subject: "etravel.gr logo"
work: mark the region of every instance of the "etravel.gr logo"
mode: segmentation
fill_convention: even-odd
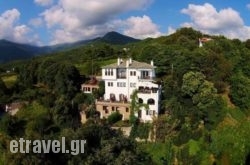
[[[18,140],[11,140],[10,143],[10,152],[13,153],[38,153],[51,153],[49,152],[58,153],[69,153],[73,155],[77,155],[80,153],[84,153],[84,145],[86,144],[86,140],[71,140],[70,143],[70,149],[66,149],[66,146],[65,137],[62,137],[60,141],[58,140],[26,140],[22,138],[21,138]]]

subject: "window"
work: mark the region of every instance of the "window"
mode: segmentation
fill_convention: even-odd
[[[141,78],[144,79],[148,79],[149,77],[149,71],[141,71]]]
[[[138,118],[141,118],[142,116],[142,111],[140,109],[138,112]]]
[[[129,112],[129,108],[126,108],[126,112]]]
[[[125,99],[125,95],[123,94],[119,94],[119,99],[120,101],[124,101]]]
[[[152,93],[157,93],[158,89],[159,88],[153,88],[152,86],[151,91],[152,89]]]
[[[108,82],[108,86],[112,87],[113,86],[113,82]]]
[[[117,82],[117,87],[126,87],[126,83],[124,82]]]
[[[141,98],[139,98],[138,101],[139,103],[143,103],[143,99]]]
[[[117,78],[121,79],[125,79],[126,77],[126,69],[125,69],[119,68],[121,69],[117,69]]]
[[[155,100],[151,98],[149,100],[148,98],[147,104],[151,105],[155,105]]]
[[[155,110],[149,110],[149,115],[154,116],[155,116]]]
[[[136,83],[130,83],[130,87],[136,87]]]
[[[112,111],[116,110],[115,109],[115,107],[112,107]]]
[[[111,93],[110,96],[110,101],[116,101],[116,99],[115,94]]]
[[[113,69],[105,69],[105,75],[108,76],[113,76]]]
[[[103,106],[103,110],[107,111],[105,110],[107,110],[107,106]]]
[[[136,71],[130,71],[130,76],[136,76]]]

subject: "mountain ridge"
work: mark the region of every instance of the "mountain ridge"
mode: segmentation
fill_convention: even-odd
[[[87,40],[80,40],[75,42],[69,43],[64,43],[56,45],[48,46],[50,45],[44,46],[36,46],[28,44],[12,42],[5,39],[0,39],[0,63],[10,62],[11,61],[18,60],[29,59],[38,55],[44,55],[49,53],[58,52],[70,49],[92,43],[97,42],[103,42],[111,44],[122,45],[126,44],[140,41],[140,40],[127,36],[121,34],[117,32],[112,31],[107,33],[104,36],[91,39]]]

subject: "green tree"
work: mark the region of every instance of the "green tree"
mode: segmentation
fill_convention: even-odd
[[[216,96],[217,91],[213,84],[214,83],[208,82],[210,81],[205,80],[205,76],[202,73],[198,72],[191,72],[193,71],[186,73],[183,77],[183,83],[181,88],[184,95],[187,95],[191,97],[194,104],[200,109],[205,109],[209,106],[214,103],[214,100]]]
[[[190,108],[190,115],[192,115],[192,118],[198,120],[203,120],[205,125],[208,129],[210,129],[217,124],[224,115],[223,107],[225,106],[224,103],[219,95],[217,95],[217,91],[213,84],[205,79],[205,77],[202,73],[198,72],[191,72],[193,71],[186,73],[183,77],[183,81],[182,86],[181,88],[184,96],[189,97],[192,101],[194,107]]]
[[[132,93],[131,100],[131,108],[130,115],[130,119],[129,119],[131,124],[133,124],[137,123],[137,118],[135,117],[135,113],[140,111],[143,108],[147,110],[148,108],[149,110],[149,106],[147,104],[141,103],[139,102],[138,93],[140,91],[136,90]]]
[[[159,142],[165,142],[165,141],[170,139],[174,137],[177,133],[177,128],[179,125],[180,121],[176,119],[173,119],[171,116],[163,115],[161,116],[153,122],[153,126],[155,126],[156,134],[156,140]]]
[[[233,75],[230,81],[231,82],[231,86],[230,95],[234,104],[238,106],[242,109],[247,110],[249,110],[250,106],[250,79],[239,72],[238,74]]]
[[[114,112],[109,116],[108,116],[107,120],[109,124],[113,124],[121,120],[122,119],[122,115],[118,112]]]
[[[25,122],[23,120],[19,120],[17,117],[9,115],[10,114],[4,114],[6,115],[2,115],[0,121],[0,134],[6,135],[12,137],[20,136],[24,134],[24,126]]]
[[[6,104],[6,103],[8,99],[7,92],[7,88],[5,84],[1,78],[0,79],[0,104]]]
[[[98,89],[94,91],[93,92],[94,97],[97,98],[103,97],[103,96],[105,92],[105,85],[104,81],[99,81],[101,82],[98,82],[99,89]]]
[[[17,81],[21,87],[28,88],[32,88],[34,84],[36,84],[38,80],[37,69],[39,65],[39,62],[33,60],[23,66],[22,67],[20,70],[19,75],[18,73]]]
[[[249,142],[250,131],[249,133],[250,125],[249,120],[245,119],[242,119],[244,120],[238,122],[236,121],[232,122],[235,124],[231,125],[226,125],[212,132],[212,142],[210,146],[211,148],[212,153],[214,153],[216,157],[219,161],[217,162],[228,162],[231,164],[244,164],[248,154],[249,154],[250,140]]]
[[[64,97],[57,99],[55,103],[55,105],[52,110],[51,108],[51,114],[52,112],[54,122],[59,126],[60,126],[63,128],[67,128],[67,127],[71,128],[75,128],[79,126],[80,124],[80,116],[79,112],[78,107],[73,101],[70,101],[66,98],[62,98]]]

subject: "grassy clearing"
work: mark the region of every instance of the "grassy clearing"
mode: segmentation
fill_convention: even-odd
[[[5,84],[7,88],[8,88],[12,87],[15,83],[17,79],[17,75],[15,74],[3,74],[5,75],[1,75],[1,77]]]
[[[93,61],[93,69],[94,69],[93,71],[95,74],[100,75],[101,73],[100,67],[101,68],[103,66],[111,64],[116,62],[116,59],[106,59],[105,61],[105,59],[101,61]],[[84,62],[86,63],[76,64],[75,65],[76,67],[79,71],[81,75],[87,75],[91,73],[91,62],[87,63],[89,62]]]
[[[111,64],[116,62],[117,59],[110,59],[106,60],[97,62],[99,63],[99,66],[102,66],[100,67]]]

